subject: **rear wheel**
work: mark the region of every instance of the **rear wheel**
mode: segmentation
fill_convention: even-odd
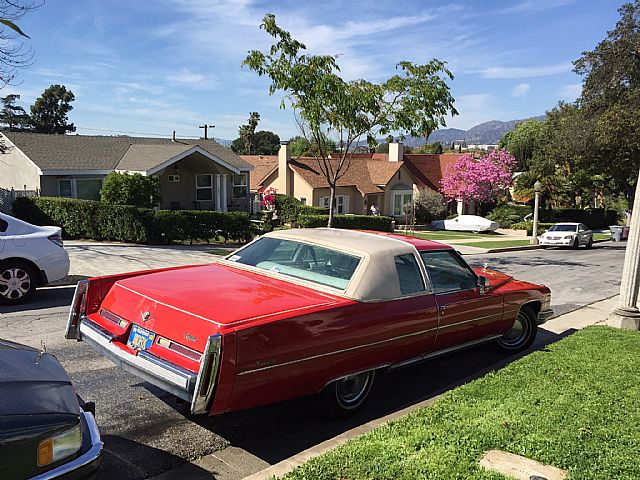
[[[323,389],[318,395],[321,408],[326,415],[332,417],[340,417],[348,415],[361,408],[367,399],[373,385],[375,374],[374,370],[369,371],[344,377],[332,382]]]
[[[525,306],[520,309],[511,329],[504,333],[502,337],[498,340],[498,345],[502,350],[510,353],[514,353],[528,348],[534,342],[537,332],[537,324],[535,312],[530,308]]]
[[[0,303],[6,305],[12,305],[25,301],[32,295],[36,288],[37,284],[37,278],[33,268],[23,262],[13,260],[1,263],[0,266]]]

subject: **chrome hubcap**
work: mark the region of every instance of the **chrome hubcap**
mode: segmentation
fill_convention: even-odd
[[[504,334],[501,340],[504,345],[511,346],[519,344],[526,337],[528,333],[529,328],[525,318],[523,318],[523,314],[519,313],[512,328]]]
[[[370,375],[368,371],[360,374],[349,376],[342,379],[337,382],[337,394],[342,403],[347,404],[347,405],[357,403],[367,391],[367,388],[370,382]]]
[[[27,272],[19,268],[11,268],[3,271],[0,275],[0,295],[5,298],[13,300],[18,299],[27,294],[31,286],[31,277]]]

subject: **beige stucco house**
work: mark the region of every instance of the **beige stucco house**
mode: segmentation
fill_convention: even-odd
[[[165,209],[248,210],[250,202],[249,184],[253,166],[213,140],[203,139],[149,138],[118,136],[51,135],[22,132],[2,132],[0,138],[5,145],[6,153],[0,155],[0,188],[7,189],[38,191],[40,195],[86,199],[98,199],[104,176],[113,171],[138,173],[159,178],[162,201],[159,207]]]
[[[392,144],[389,155],[353,155],[345,174],[338,181],[336,192],[336,214],[369,214],[372,204],[384,215],[400,216],[408,213],[416,186],[416,180],[402,159],[402,144]],[[259,193],[274,187],[278,193],[291,195],[308,205],[328,207],[330,194],[328,184],[317,159],[308,157],[292,158],[286,141],[282,143],[278,156],[242,156],[242,158],[255,166],[254,179],[251,184],[252,191]],[[337,160],[328,160],[334,166]]]

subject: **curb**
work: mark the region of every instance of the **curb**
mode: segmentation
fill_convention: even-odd
[[[520,246],[512,247],[498,248],[490,249],[485,253],[494,253],[507,252],[518,251],[529,250],[542,249],[545,247],[538,245],[530,245],[528,246]],[[609,239],[603,239],[601,240],[594,240],[593,243],[600,243],[612,241]],[[616,243],[622,243],[621,241]]]

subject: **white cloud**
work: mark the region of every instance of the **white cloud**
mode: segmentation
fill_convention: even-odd
[[[512,14],[518,14],[537,13],[557,8],[574,2],[574,0],[523,0],[523,1],[499,11],[499,13]]]
[[[561,100],[570,101],[574,101],[581,95],[582,91],[582,84],[578,83],[571,84],[567,84],[562,87],[559,92],[560,98]]]
[[[561,63],[561,64],[537,66],[531,67],[492,67],[479,71],[480,75],[484,78],[497,79],[506,79],[523,78],[545,76],[555,75],[565,73],[571,71],[572,65],[569,63]]]
[[[521,97],[526,95],[530,92],[531,88],[530,84],[526,83],[522,83],[517,85],[512,89],[511,96],[514,97]]]
[[[208,87],[212,86],[212,82],[210,78],[206,75],[192,72],[187,69],[183,69],[178,72],[172,73],[166,76],[166,80],[172,83],[177,83],[186,85],[191,86],[202,86],[206,84]]]

